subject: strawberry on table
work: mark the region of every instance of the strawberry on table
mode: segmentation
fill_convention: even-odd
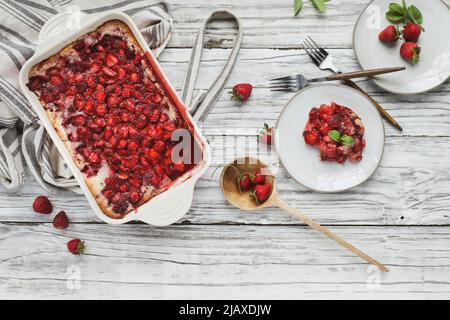
[[[71,240],[67,243],[67,247],[70,252],[75,255],[79,255],[84,254],[84,252],[86,248],[84,244],[84,241],[79,240],[81,239],[76,238]]]
[[[418,24],[411,22],[410,22],[404,27],[403,32],[403,36],[406,41],[417,42],[422,30],[422,27]]]
[[[397,27],[393,25],[389,25],[383,30],[379,33],[378,37],[381,42],[388,43],[393,43],[397,41],[398,40],[401,33]]]
[[[43,214],[49,214],[51,213],[53,208],[52,205],[49,200],[46,196],[40,196],[36,198],[33,203],[33,210],[38,213]]]
[[[58,229],[64,229],[68,227],[69,223],[69,221],[65,211],[60,211],[54,218],[53,222],[53,226]]]
[[[273,127],[268,127],[270,126],[266,123],[264,123],[263,127],[259,134],[258,139],[259,142],[264,144],[271,145],[272,143]]]
[[[402,58],[409,62],[413,64],[415,64],[419,61],[421,48],[414,42],[409,42],[409,41],[403,43],[400,49],[400,54]]]
[[[232,95],[232,100],[238,100],[236,101],[244,102],[248,100],[251,94],[253,88],[251,84],[247,83],[239,83],[234,86],[231,93]]]

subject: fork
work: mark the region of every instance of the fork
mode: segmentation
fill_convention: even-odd
[[[319,46],[311,37],[307,36],[303,42],[302,46],[305,51],[317,67],[322,70],[330,70],[334,73],[337,74],[341,73],[339,69],[334,65],[333,61],[333,57],[324,49]],[[372,97],[356,84],[351,80],[345,80],[345,83],[350,86],[364,94],[372,103],[378,110],[383,117],[385,118],[401,131],[403,130],[402,128],[393,117],[376,102]]]
[[[271,91],[292,92],[296,92],[302,89],[312,83],[317,82],[325,81],[346,80],[354,78],[371,76],[383,74],[400,71],[407,69],[404,67],[391,67],[389,68],[384,68],[365,70],[346,73],[340,73],[318,78],[308,79],[304,76],[300,74],[272,79],[270,79],[271,85],[270,87]]]

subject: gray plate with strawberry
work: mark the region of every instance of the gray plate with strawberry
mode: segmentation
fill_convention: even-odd
[[[427,91],[445,82],[450,77],[450,42],[448,36],[448,30],[450,30],[450,11],[446,4],[439,0],[422,1],[418,0],[406,0],[403,4],[402,0],[374,0],[364,9],[355,26],[353,37],[353,44],[358,61],[363,69],[376,68],[390,66],[406,66],[407,70],[402,72],[373,77],[374,82],[379,86],[388,91],[400,94],[413,94]],[[388,26],[392,32],[390,36],[386,29],[379,39],[379,36]],[[394,28],[400,32],[395,40]]]

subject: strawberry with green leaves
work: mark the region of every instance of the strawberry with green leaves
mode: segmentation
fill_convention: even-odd
[[[78,239],[74,239],[70,240],[67,244],[68,251],[75,255],[79,255],[84,254],[84,252],[86,248],[84,242],[77,238]]]
[[[256,203],[259,205],[263,203],[268,200],[271,194],[272,185],[269,183],[264,183],[266,184],[261,184],[255,185],[253,191],[250,195],[251,197],[255,199]]]
[[[266,176],[262,174],[260,170],[256,171],[252,181],[254,185],[259,184],[265,184],[266,180]]]
[[[412,22],[408,22],[410,23],[407,23],[403,30],[403,36],[406,41],[417,42],[420,35],[423,29],[422,28],[420,25]]]
[[[259,142],[268,145],[272,145],[273,139],[272,140],[273,134],[273,127],[268,127],[270,126],[266,123],[264,123],[263,127],[259,134],[258,139]]]
[[[390,25],[380,32],[378,36],[380,41],[382,42],[391,44],[397,41],[399,38],[401,34],[400,30],[396,26],[392,25]]]
[[[239,190],[240,193],[246,191],[248,191],[252,189],[253,185],[252,179],[249,173],[243,172],[242,172],[235,166],[231,164],[230,164],[225,167],[230,167],[234,169],[237,175],[236,180],[237,186]],[[217,169],[217,167],[214,171],[212,175],[214,175],[214,174]]]
[[[400,49],[400,53],[401,57],[412,64],[416,64],[419,61],[421,48],[414,42],[409,42],[409,41],[403,43]]]
[[[252,180],[249,174],[247,173],[243,173],[245,174],[240,174],[237,179],[239,189],[242,193],[242,191],[247,191],[251,189],[253,185]]]
[[[253,88],[251,84],[247,83],[239,83],[234,86],[231,92],[232,96],[232,100],[236,100],[242,102],[246,102],[249,98],[251,94]]]

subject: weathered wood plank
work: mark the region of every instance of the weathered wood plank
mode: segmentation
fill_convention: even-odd
[[[14,225],[0,224],[0,298],[16,299],[23,298],[72,298],[91,299],[135,298],[142,299],[173,298],[198,299],[212,297],[221,298],[297,298],[398,298],[399,294],[404,298],[450,298],[450,234],[446,227],[332,227],[334,231],[386,264],[392,270],[387,274],[382,274],[323,236],[305,227],[205,226],[174,226],[166,228],[153,228],[143,225],[112,226],[100,225],[73,225],[65,231],[56,230],[50,224],[28,225]],[[75,257],[66,251],[66,241],[72,237],[80,237],[86,241],[87,255]],[[68,275],[73,275],[74,270],[80,274],[80,289],[68,289]]]
[[[308,77],[316,77],[327,73],[318,69],[301,50],[246,49],[240,51],[239,58],[219,102],[213,107],[202,128],[206,134],[216,134],[231,128],[231,134],[253,134],[262,126],[263,122],[274,124],[281,110],[293,94],[271,92],[268,88],[268,80],[283,75],[301,73]],[[425,94],[404,96],[388,93],[366,80],[358,80],[359,84],[373,96],[405,129],[402,133],[389,124],[385,125],[387,135],[409,135],[450,136],[450,101],[448,97],[450,90],[450,86],[448,82]],[[184,74],[191,51],[187,49],[167,49],[161,56],[161,64],[176,88],[180,90],[184,78]],[[196,85],[197,89],[205,89],[210,85],[221,70],[230,50],[216,49],[205,50],[201,71]],[[251,82],[255,87],[251,99],[243,105],[230,100],[228,92],[234,84],[240,82]],[[329,50],[338,60],[344,71],[359,70],[353,51],[348,49]]]
[[[382,164],[367,182],[347,192],[336,194],[322,194],[311,192],[300,186],[282,169],[277,174],[280,196],[290,204],[305,211],[322,223],[331,225],[348,224],[395,225],[449,225],[450,221],[448,209],[450,205],[450,157],[442,157],[442,152],[450,148],[450,138],[412,137],[389,137],[387,142]],[[212,177],[212,167],[197,184],[193,205],[189,213],[180,223],[207,224],[213,223],[238,224],[298,224],[299,222],[282,213],[277,209],[267,209],[260,213],[249,213],[232,208],[221,195],[218,182],[220,171]],[[0,221],[43,222],[51,221],[48,216],[34,214],[30,207],[35,197],[43,192],[34,180],[30,177],[26,185],[16,193],[0,192]],[[248,154],[258,154],[275,169],[278,164],[276,154],[265,154],[266,146],[258,146],[254,137],[235,137],[235,142],[227,143],[219,136],[209,137],[213,152],[215,165],[225,163],[237,156]],[[57,210],[65,210],[73,221],[82,222],[99,222],[84,197],[72,194],[51,196]]]
[[[227,1],[226,4],[213,1],[196,0],[187,2],[183,0],[170,0],[174,22],[174,33],[169,45],[173,47],[181,47],[192,46],[196,35],[200,26],[210,13],[215,10],[225,9],[233,12],[241,19],[244,31],[243,47],[249,48],[260,47],[288,48],[297,47],[301,39],[308,34],[328,47],[341,47],[350,48],[352,44],[352,33],[354,25],[360,13],[369,1],[365,0],[347,0],[333,1],[327,4],[327,11],[323,14],[318,13],[313,7],[310,1],[305,1],[303,10],[298,17],[294,17],[293,10],[293,0],[284,0],[275,2],[271,0],[246,0],[244,6],[242,1],[238,0]],[[211,24],[207,34],[208,38],[213,46],[229,47],[234,38],[230,35],[234,32],[233,26],[228,23],[219,22]]]

